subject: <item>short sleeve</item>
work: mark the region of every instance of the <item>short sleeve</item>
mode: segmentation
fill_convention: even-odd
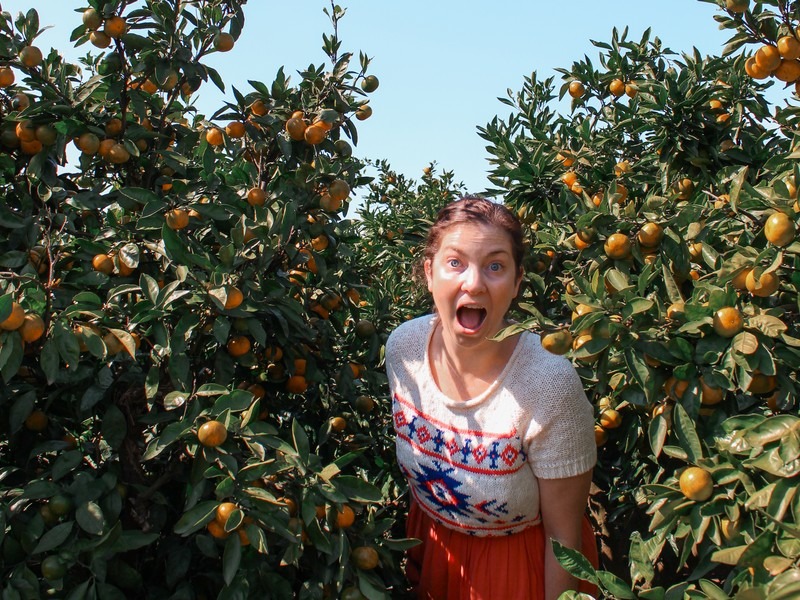
[[[580,378],[571,363],[559,357],[558,362],[552,365],[546,378],[546,385],[539,385],[535,391],[537,397],[532,399],[533,414],[526,438],[529,462],[536,476],[543,479],[552,479],[572,477],[586,472],[594,467],[597,457],[597,451],[594,439],[594,422],[592,406],[586,397]]]

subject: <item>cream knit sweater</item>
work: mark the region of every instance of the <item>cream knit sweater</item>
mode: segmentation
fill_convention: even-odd
[[[596,462],[592,409],[584,393],[580,379],[569,361],[543,350],[536,334],[523,332],[507,365],[494,383],[481,395],[465,401],[450,399],[439,390],[432,377],[428,354],[429,342],[437,317],[432,315],[405,322],[391,334],[386,347],[386,361],[393,402],[393,414],[398,462],[408,481],[414,499],[432,518],[446,526],[477,536],[512,534],[540,521],[538,478],[548,479],[574,476],[590,470]]]

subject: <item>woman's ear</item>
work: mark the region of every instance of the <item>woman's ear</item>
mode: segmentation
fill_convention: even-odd
[[[424,271],[427,283],[428,291],[432,293],[432,263],[431,259],[426,259],[423,264]]]

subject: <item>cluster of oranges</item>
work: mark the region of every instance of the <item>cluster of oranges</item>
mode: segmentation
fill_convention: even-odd
[[[0,324],[0,329],[7,331],[17,331],[20,335],[22,340],[27,343],[31,343],[40,339],[45,331],[45,325],[42,317],[35,313],[25,311],[21,304],[14,301],[11,305],[11,313]]]

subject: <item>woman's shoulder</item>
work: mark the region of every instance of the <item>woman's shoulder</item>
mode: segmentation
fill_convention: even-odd
[[[398,353],[403,354],[407,352],[411,352],[418,355],[419,349],[424,347],[433,323],[435,319],[435,315],[425,315],[404,322],[392,331],[386,343],[386,349],[387,359],[396,356]]]
[[[519,362],[514,370],[517,384],[536,393],[528,396],[532,399],[544,396],[551,396],[562,399],[566,397],[585,402],[586,400],[581,380],[575,368],[570,360],[563,356],[553,354],[542,347],[539,334],[526,330],[522,335],[520,342],[523,346],[519,354]]]

